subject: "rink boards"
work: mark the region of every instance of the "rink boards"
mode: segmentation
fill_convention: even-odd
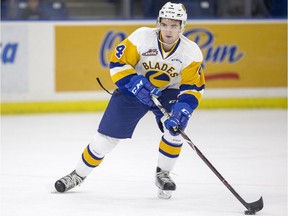
[[[60,112],[95,111],[103,111],[108,103],[109,95],[103,91],[96,81],[96,77],[100,77],[101,81],[106,88],[112,90],[116,87],[111,81],[109,73],[109,57],[116,44],[126,37],[135,29],[142,26],[155,27],[155,21],[133,20],[135,21],[93,20],[89,21],[2,22],[1,52],[1,114],[17,113]],[[184,34],[199,45],[203,53],[204,59],[203,65],[207,82],[206,93],[199,108],[287,108],[287,50],[286,31],[287,25],[284,20],[254,20],[212,21],[190,20],[187,25]]]

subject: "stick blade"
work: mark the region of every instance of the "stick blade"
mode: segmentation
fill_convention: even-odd
[[[260,199],[256,201],[251,203],[247,203],[247,208],[249,211],[253,211],[257,212],[263,209],[264,205],[262,196]]]

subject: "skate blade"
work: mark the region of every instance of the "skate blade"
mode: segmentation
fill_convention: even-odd
[[[165,190],[158,189],[158,198],[165,199],[170,199],[172,194],[172,192],[173,191]]]

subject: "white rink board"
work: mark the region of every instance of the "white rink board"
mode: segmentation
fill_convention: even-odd
[[[21,74],[21,78],[26,86],[22,87],[14,83],[12,87],[8,85],[8,91],[1,91],[1,102],[35,102],[56,101],[105,100],[110,97],[104,91],[57,93],[55,91],[55,83],[54,58],[55,60],[54,51],[55,46],[54,39],[54,28],[57,24],[66,25],[73,25],[77,24],[82,25],[91,25],[95,24],[99,25],[106,24],[121,25],[124,23],[128,25],[137,23],[150,24],[155,22],[149,21],[137,20],[135,21],[64,21],[52,22],[48,21],[40,22],[35,22],[23,21],[19,22],[3,21],[1,24],[2,31],[4,32],[8,29],[13,29],[16,31],[11,31],[11,35],[6,32],[2,39],[2,54],[9,41],[18,43],[18,52],[22,55],[27,55],[27,64],[24,66],[20,64],[12,65],[11,71],[16,70],[26,70],[25,74]],[[205,97],[209,98],[244,97],[287,97],[287,88],[260,89],[229,89],[229,91],[222,89],[218,90],[212,89],[208,89],[205,93]],[[222,23],[232,23],[229,21],[216,21],[208,20],[206,21],[194,21],[198,23],[213,23],[217,24]],[[18,40],[14,33],[19,29],[23,29],[23,33]],[[8,64],[4,64],[2,59],[1,69],[7,71]],[[9,79],[11,80],[16,80],[20,78],[16,72],[14,76]],[[13,92],[15,89],[20,88],[21,92],[17,91]],[[257,23],[257,21],[252,22],[250,21],[247,23]],[[24,43],[27,37],[27,44]],[[268,20],[264,22],[274,22]],[[235,19],[232,22],[237,22]],[[19,85],[23,84],[21,81]]]

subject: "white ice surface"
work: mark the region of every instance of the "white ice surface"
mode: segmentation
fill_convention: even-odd
[[[51,193],[48,189],[56,180],[72,171],[80,158],[82,151],[92,137],[98,126],[102,113],[74,114],[22,115],[1,117],[1,216],[126,216],[233,216],[242,215],[245,209],[242,205],[220,181],[189,146],[184,144],[181,155],[178,160],[172,175],[177,185],[177,190],[170,200],[159,200],[156,195],[157,190],[154,184],[154,177],[158,153],[158,145],[161,135],[157,128],[152,114],[148,114],[140,122],[135,131],[133,139],[124,140],[111,153],[107,155],[102,164],[94,170],[81,186],[65,194]],[[263,195],[264,203],[264,209],[256,215],[271,216],[287,216],[287,110],[199,110],[194,113],[186,132],[196,145],[239,194],[248,202],[256,201]]]

